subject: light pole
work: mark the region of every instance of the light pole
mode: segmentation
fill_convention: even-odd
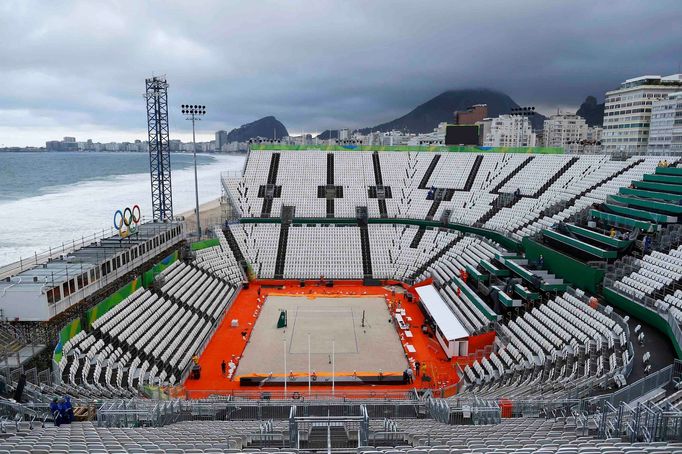
[[[196,212],[197,231],[200,239],[201,237],[201,228],[199,210],[198,183],[196,151],[195,122],[201,119],[199,117],[206,114],[205,106],[201,105],[181,105],[182,113],[189,116],[185,118],[192,121],[193,141],[194,172],[195,180],[195,190]]]
[[[284,335],[283,340],[283,349],[284,357],[283,355],[284,369],[284,399],[286,399],[287,393],[287,366],[286,361],[287,351],[286,338]]]
[[[309,332],[308,334],[308,395],[310,398],[311,392],[311,336]]]
[[[332,396],[335,396],[335,338],[332,338]]]

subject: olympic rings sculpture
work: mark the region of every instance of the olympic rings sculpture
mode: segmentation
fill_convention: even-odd
[[[124,238],[136,232],[138,226],[141,220],[141,213],[139,205],[135,204],[132,208],[127,207],[122,210],[119,209],[115,212],[113,220],[114,228],[118,230],[120,237]]]

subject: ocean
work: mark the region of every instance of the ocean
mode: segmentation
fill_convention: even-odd
[[[0,153],[0,265],[6,264],[62,244],[112,227],[114,211],[139,204],[144,218],[151,218],[151,187],[149,171],[149,156],[145,153],[42,152],[38,153]],[[221,194],[220,173],[226,171],[240,171],[244,163],[244,155],[209,155],[197,154],[200,204],[218,198]],[[174,215],[194,209],[194,182],[193,159],[191,154],[171,154],[171,161]]]

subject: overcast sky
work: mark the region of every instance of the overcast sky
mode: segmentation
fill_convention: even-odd
[[[682,0],[463,1],[340,0],[278,1],[58,1],[0,0],[0,145],[42,145],[45,141],[69,135],[103,141],[146,139],[146,114],[142,95],[146,76],[165,74],[169,82],[171,137],[186,139],[189,125],[178,112],[180,103],[206,104],[208,113],[200,128],[205,139],[218,129],[229,129],[267,115],[275,115],[294,134],[331,128],[372,126],[399,116],[446,89],[485,87],[504,91],[521,105],[534,105],[547,114],[558,107],[574,109],[590,94],[602,99],[605,90],[617,87],[622,80],[644,74],[668,74],[678,72],[682,59]]]

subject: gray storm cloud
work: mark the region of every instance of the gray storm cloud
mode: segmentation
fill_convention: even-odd
[[[369,126],[395,118],[446,89],[485,87],[503,91],[521,103],[542,106],[577,106],[588,93],[600,97],[625,78],[646,74],[676,73],[682,60],[682,3],[678,0],[604,2],[600,1],[382,1],[228,1],[174,2],[163,1],[71,2],[0,0],[0,145],[38,145],[49,139],[73,133],[114,140],[144,138],[145,115],[143,98],[144,78],[152,74],[168,75],[172,133],[181,134],[188,130],[177,106],[184,102],[207,104],[209,113],[201,128],[207,131],[234,127],[266,115],[276,115],[294,133],[328,128]]]

